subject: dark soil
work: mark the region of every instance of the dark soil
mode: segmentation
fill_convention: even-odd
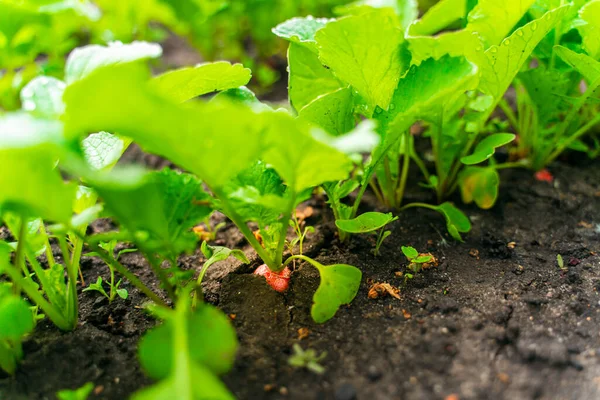
[[[305,252],[324,264],[339,263],[353,264],[363,270],[363,280],[358,296],[350,306],[341,308],[333,320],[318,326],[310,318],[311,297],[320,280],[315,270],[307,265],[297,265],[288,293],[278,294],[250,272],[257,260],[250,249],[244,248],[254,262],[252,266],[223,262],[211,268],[206,285],[207,299],[232,316],[241,344],[236,363],[224,380],[236,396],[241,399],[571,399],[600,399],[600,162],[576,166],[557,163],[550,169],[556,176],[555,184],[536,182],[528,171],[505,171],[498,205],[486,212],[471,206],[463,207],[473,222],[473,230],[461,244],[448,240],[442,218],[426,210],[407,211],[393,226],[394,234],[385,241],[379,258],[371,255],[372,237],[356,236],[348,246],[340,246],[334,234],[331,215],[322,200],[313,200],[315,215],[307,222],[317,228]],[[44,320],[24,345],[25,357],[15,377],[0,376],[0,400],[53,399],[59,389],[79,387],[89,381],[97,385],[91,399],[126,399],[131,393],[151,383],[142,372],[136,358],[136,346],[141,334],[157,323],[141,309],[146,298],[125,281],[130,297],[125,301],[118,299],[111,304],[93,292],[81,293],[81,325],[72,333],[62,333]],[[425,271],[406,284],[394,273],[403,270],[407,262],[400,251],[400,245],[411,245],[422,251],[431,251],[439,260],[439,266]],[[293,343],[327,353],[322,376],[287,366]],[[401,288],[401,301],[391,297],[368,299],[369,281],[386,282]],[[141,279],[157,287],[146,264],[137,253],[124,254],[122,261]],[[84,257],[82,267],[85,281],[108,275],[107,267],[95,259]],[[242,236],[230,225],[219,234],[221,244],[245,248]],[[199,268],[203,259],[199,253],[180,260],[183,267]],[[127,159],[153,164],[133,149]],[[556,254],[563,255],[566,271],[557,267]],[[93,229],[106,230],[109,222],[100,220]],[[299,328],[308,328],[308,337],[299,341]]]

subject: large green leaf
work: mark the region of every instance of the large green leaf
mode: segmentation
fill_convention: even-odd
[[[481,70],[481,77],[480,90],[493,97],[495,101],[494,106],[502,97],[539,42],[558,24],[569,9],[567,5],[546,13],[543,17],[533,21],[518,29],[498,46],[492,46],[485,52],[486,58],[480,66]]]
[[[589,56],[597,60],[600,59],[600,0],[594,0],[585,5],[579,12],[580,19],[586,23],[577,26],[583,40],[583,46]]]
[[[78,48],[72,51],[66,62],[65,71],[65,81],[69,85],[78,80],[82,79],[101,67],[151,58],[156,58],[161,56],[162,50],[160,46],[156,44],[144,42],[135,42],[128,44],[123,44],[119,42],[112,42],[108,46],[94,45],[90,45]]]
[[[358,268],[348,265],[342,264],[338,264],[326,266],[321,264],[314,260],[306,258],[306,260],[318,270],[320,274],[320,284],[313,297],[313,304],[311,310],[311,315],[314,321],[318,323],[323,323],[330,319],[334,316],[341,305],[347,304],[351,303],[358,291],[362,277],[362,273]]]
[[[2,162],[0,173],[0,210],[10,210],[29,217],[41,217],[52,221],[67,222],[71,217],[71,206],[75,197],[76,186],[65,183],[59,172],[55,167],[60,153],[60,147],[62,139],[62,127],[59,122],[39,119],[19,113],[0,116],[0,158]]]
[[[298,112],[318,97],[346,86],[333,76],[330,70],[323,66],[319,60],[317,54],[302,45],[295,43],[291,43],[288,51],[289,73],[289,97],[292,107]]]
[[[306,189],[317,186],[325,182],[342,180],[346,178],[353,167],[353,163],[346,155],[312,136],[311,132],[314,128],[303,121],[294,118],[286,112],[277,112],[270,115],[268,138],[265,147],[264,160],[273,166],[289,187],[297,194]]]
[[[525,14],[536,0],[506,0],[502,1],[492,0],[479,0],[468,16],[468,21],[467,30],[478,33],[482,38],[487,48],[493,45],[497,45],[502,41]]]
[[[22,299],[14,295],[5,295],[0,297],[0,341],[7,340],[18,342],[27,334],[31,332],[35,325],[32,313],[27,303]]]
[[[138,246],[171,252],[176,254],[193,249],[198,238],[189,230],[212,212],[210,196],[202,190],[201,182],[191,175],[167,169],[160,172],[148,173],[136,168],[120,168],[87,180],[104,201],[106,209],[115,216],[118,222],[133,234],[134,241],[141,241]]]
[[[257,159],[264,146],[263,139],[264,119],[267,114],[257,114],[246,106],[225,101],[217,101],[183,106],[174,103],[153,92],[147,85],[148,73],[146,67],[133,64],[105,68],[68,87],[64,97],[66,104],[66,128],[71,135],[79,135],[89,132],[106,131],[118,133],[131,138],[148,151],[165,157],[186,170],[194,173],[213,189],[221,187]]]
[[[366,212],[351,220],[336,220],[335,222],[337,227],[342,230],[349,233],[366,233],[375,231],[382,228],[391,222],[397,220],[399,217],[394,217],[392,213]]]
[[[163,379],[172,374],[176,367],[175,362],[176,354],[172,344],[179,334],[184,341],[182,344],[191,361],[202,365],[214,374],[221,374],[228,371],[232,366],[238,345],[236,334],[227,317],[218,309],[210,305],[203,303],[194,312],[187,311],[182,315],[174,316],[159,326],[149,331],[140,341],[138,351],[141,365],[149,376],[155,379]],[[175,318],[185,318],[186,332],[179,332]],[[174,313],[181,313],[180,309]]]
[[[164,324],[148,332],[141,340],[138,349],[141,364],[150,376],[163,380],[155,385],[137,392],[132,398],[136,400],[167,400],[172,398],[191,400],[233,400],[234,398],[217,376],[229,370],[233,363],[238,344],[235,332],[228,319],[223,313],[212,306],[203,303],[194,313],[189,311],[189,300],[179,302],[177,309]]]
[[[420,118],[426,117],[430,113],[439,113],[447,104],[452,104],[467,91],[477,87],[477,67],[463,57],[456,57],[444,56],[438,60],[430,58],[424,61],[418,66],[412,66],[408,73],[400,81],[388,113],[382,112],[378,117],[384,127],[390,125],[378,152],[379,157],[387,152],[387,148],[397,141],[401,134]]]
[[[343,134],[351,130],[354,126],[355,121],[354,114],[354,105],[352,91],[350,88],[342,88],[318,97],[299,112],[299,116],[303,119],[316,124],[323,128],[329,133],[336,136]]]
[[[564,61],[578,71],[586,80],[591,85],[597,86],[600,85],[600,63],[588,55],[577,53],[563,46],[556,46],[555,49],[556,54]]]
[[[494,167],[467,167],[462,170],[458,179],[461,191],[463,201],[468,204],[474,201],[481,209],[488,209],[494,206],[497,199],[500,180],[498,173]]]
[[[366,14],[343,18],[328,24],[316,34],[319,51],[319,57],[324,64],[331,68],[336,76],[343,81],[351,85],[363,97],[372,113],[377,105],[387,111],[395,89],[401,76],[408,66],[402,55],[400,46],[404,39],[401,31],[395,24],[393,11],[382,9]]]
[[[197,66],[184,68],[167,72],[155,78],[151,81],[151,86],[163,93],[168,97],[177,102],[183,102],[198,96],[217,91],[235,88],[246,85],[250,81],[251,75],[251,71],[240,64],[232,64],[223,61],[219,62],[201,64]]]

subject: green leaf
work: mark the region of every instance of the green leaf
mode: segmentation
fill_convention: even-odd
[[[102,285],[103,281],[102,277],[98,276],[96,283],[90,283],[88,287],[83,289],[82,292],[92,291],[96,291],[100,293],[106,297],[109,298],[109,296],[106,292]]]
[[[27,303],[17,296],[9,295],[0,296],[0,341],[7,340],[16,342],[20,342],[24,336],[31,332],[35,325],[32,313]]]
[[[358,291],[362,277],[361,271],[357,268],[349,265],[339,264],[325,266],[312,259],[306,258],[308,262],[318,269],[321,281],[319,286],[313,297],[313,304],[311,310],[311,316],[316,323],[323,323],[332,318],[335,314],[340,306],[351,303]]]
[[[378,212],[366,212],[351,220],[336,220],[335,222],[337,227],[342,230],[349,233],[366,233],[375,231],[398,219],[391,213],[386,214]]]
[[[89,180],[91,186],[95,188],[105,203],[106,209],[114,215],[119,223],[134,235],[136,241],[141,247],[159,249],[177,254],[191,249],[196,245],[197,238],[189,229],[206,218],[211,212],[211,198],[202,188],[201,181],[189,174],[183,174],[168,168],[160,172],[146,173],[139,169],[129,168],[121,168],[93,178]]]
[[[178,370],[164,380],[155,385],[135,393],[131,398],[133,400],[171,400],[175,398],[179,399],[194,400],[234,400],[235,398],[228,390],[226,386],[210,371],[201,365],[191,363],[178,365]]]
[[[128,291],[125,289],[116,289],[116,292],[118,296],[124,300],[126,300],[128,297]]]
[[[311,127],[302,121],[295,119],[285,112],[278,112],[271,115],[268,134],[263,159],[273,166],[289,187],[297,194],[303,190],[314,187],[326,182],[346,179],[353,166],[351,160],[344,154],[316,139],[311,134]]]
[[[323,66],[319,60],[317,55],[309,49],[297,43],[291,43],[288,50],[289,76],[289,83],[288,87],[290,103],[296,111],[300,111],[308,104],[320,96],[332,92],[345,86],[332,73],[329,69]]]
[[[471,224],[467,216],[449,202],[444,203],[435,207],[436,210],[442,214],[443,214],[446,220],[447,226],[448,231],[455,240],[462,241],[461,233],[468,233],[471,229]]]
[[[518,78],[525,88],[533,106],[535,107],[540,124],[540,126],[546,126],[551,122],[558,122],[563,112],[567,111],[569,104],[561,99],[561,96],[567,96],[572,85],[567,75],[555,69],[549,70],[541,65],[536,68],[530,69],[519,74]]]
[[[30,81],[21,91],[20,96],[23,109],[38,117],[47,118],[58,118],[64,111],[64,105],[62,98],[66,86],[64,82],[52,77],[37,77]]]
[[[57,392],[57,396],[58,400],[86,400],[94,389],[94,385],[91,381],[79,388],[74,390],[69,390],[67,389]]]
[[[418,66],[412,66],[407,74],[400,81],[388,113],[383,112],[376,118],[381,122],[381,126],[385,128],[389,125],[377,155],[373,157],[374,161],[386,154],[388,150],[410,126],[420,118],[426,118],[431,115],[436,115],[449,104],[454,104],[467,90],[471,90],[477,87],[477,67],[463,57],[456,57],[444,56],[438,60],[434,59],[427,59]]]
[[[433,257],[430,255],[422,255],[424,256],[419,256],[410,261],[414,262],[413,263],[423,264],[431,261]]]
[[[149,376],[154,379],[163,379],[177,371],[175,350],[172,344],[180,337],[185,340],[181,345],[188,354],[191,362],[200,365],[213,374],[221,374],[227,372],[233,364],[238,345],[236,334],[228,318],[219,309],[207,304],[202,304],[193,312],[187,311],[181,316],[176,316],[146,333],[139,343],[138,350],[141,365]],[[176,318],[184,318],[186,329],[182,336],[178,330]]]
[[[151,81],[151,86],[176,102],[183,102],[208,93],[235,88],[246,85],[250,81],[251,75],[250,69],[245,68],[240,64],[233,65],[228,62],[221,61],[212,63],[201,64],[194,67],[188,67],[170,71],[158,76]]]
[[[577,53],[563,46],[556,46],[555,49],[556,54],[564,61],[578,71],[586,80],[590,85],[595,86],[600,85],[600,63],[588,55]]]
[[[226,247],[218,246],[210,246],[204,241],[201,246],[202,252],[207,258],[203,266],[204,270],[213,264],[217,262],[222,261],[226,259],[230,256],[234,257],[245,264],[249,264],[251,262],[246,257],[244,252],[238,249],[230,249]]]
[[[492,46],[485,52],[486,60],[480,65],[481,71],[481,77],[480,90],[486,94],[493,96],[496,104],[502,97],[539,42],[558,24],[569,9],[567,5],[546,13],[543,17],[533,21],[518,29],[498,46]]]
[[[432,35],[447,27],[453,23],[466,17],[467,11],[467,0],[441,0],[432,7],[418,20],[409,27],[409,35]]]
[[[497,199],[500,180],[498,173],[493,167],[468,167],[463,169],[459,175],[458,180],[463,201],[468,204],[474,201],[481,209],[490,209],[495,203]]]
[[[157,95],[147,86],[148,70],[140,65],[125,65],[105,68],[68,87],[65,96],[67,120],[66,127],[70,135],[101,131],[117,132],[136,141],[147,151],[163,156],[184,169],[195,174],[213,190],[222,186],[257,159],[264,146],[263,128],[265,113],[259,114],[244,106],[223,101],[181,105],[176,104]],[[235,157],[230,156],[235,148]]]
[[[313,137],[339,151],[349,155],[355,155],[358,153],[370,153],[380,142],[380,137],[376,130],[377,123],[373,120],[367,119],[361,122],[351,131],[340,136],[331,136],[320,130],[312,130]]]
[[[468,16],[467,30],[478,33],[482,38],[487,47],[493,45],[497,45],[502,41],[525,14],[536,0],[507,0],[500,2],[496,0],[479,0]]]
[[[496,149],[513,141],[517,137],[513,134],[505,133],[500,133],[494,134],[488,136],[478,143],[472,154],[461,158],[461,163],[468,165],[478,164],[490,158],[494,155]]]
[[[112,42],[107,46],[95,45],[91,45],[80,47],[72,51],[67,59],[65,69],[65,81],[69,85],[89,75],[96,70],[106,66],[153,58],[157,58],[161,56],[162,50],[160,46],[152,43],[138,41],[128,44],[123,44],[119,42]]]
[[[424,60],[431,58],[438,59],[445,55],[449,55],[455,57],[464,56],[470,61],[479,65],[484,55],[483,50],[483,46],[480,36],[476,33],[465,30],[446,32],[436,36],[414,36],[406,38],[412,55],[411,64],[419,65]]]
[[[401,249],[404,255],[410,260],[411,260],[418,257],[419,256],[419,252],[414,248],[409,246],[402,246]]]
[[[259,227],[263,228],[270,224],[279,220],[281,214],[285,214],[288,210],[290,206],[290,202],[286,194],[286,188],[281,179],[275,170],[264,163],[259,161],[249,168],[243,171],[239,174],[224,188],[224,192],[236,211],[245,221],[252,221],[258,223]]]
[[[339,6],[334,9],[334,12],[339,15],[358,15],[371,12],[373,9],[388,8],[394,11],[400,21],[400,25],[404,31],[413,21],[417,19],[419,12],[417,0],[359,0],[349,4]]]
[[[351,88],[341,88],[331,92],[320,96],[300,110],[299,116],[303,119],[319,126],[332,135],[337,136],[352,130],[355,124],[354,111],[354,102]]]
[[[580,9],[579,16],[585,23],[577,26],[583,40],[583,47],[589,56],[597,60],[600,59],[600,0],[595,0],[588,3]]]
[[[320,60],[331,69],[338,78],[352,86],[366,101],[370,113],[374,112],[376,105],[387,111],[400,78],[408,66],[401,54],[400,46],[403,42],[403,36],[401,30],[396,27],[393,12],[383,9],[371,13],[343,18],[328,24],[316,34]]]
[[[71,206],[75,197],[76,186],[72,184],[66,184],[55,166],[61,150],[62,132],[61,123],[54,121],[37,119],[25,114],[17,113],[0,116],[0,158],[2,162],[0,173],[0,210],[11,210],[19,214],[32,217],[40,217],[57,222],[68,222],[71,217]]]
[[[91,134],[82,140],[82,147],[85,159],[92,169],[97,170],[104,170],[112,168],[118,161],[129,145],[130,141],[109,133],[107,132],[99,132]]]
[[[311,16],[306,17],[299,17],[293,18],[282,23],[273,28],[272,32],[279,37],[287,40],[293,43],[297,43],[316,53],[317,51],[315,36],[316,32],[332,20],[324,18],[315,18]]]
[[[62,264],[54,263],[51,268],[43,270],[44,278],[41,282],[46,295],[54,307],[60,310],[67,310],[67,285],[65,281],[65,269]]]

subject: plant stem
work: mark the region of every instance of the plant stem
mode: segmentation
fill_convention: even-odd
[[[28,277],[29,272],[24,261],[25,250],[26,242],[25,238],[27,233],[26,220],[25,218],[20,218],[20,227],[19,227],[17,247],[14,260],[15,264],[21,266],[24,276]]]
[[[238,228],[252,247],[267,266],[273,271],[277,271],[282,269],[282,266],[276,264],[275,260],[272,260],[270,256],[255,237],[244,221],[227,203],[225,194],[219,189],[212,189],[215,196],[221,200],[221,205],[224,212]]]
[[[399,210],[402,211],[403,211],[410,208],[417,208],[417,207],[421,208],[425,208],[437,211],[437,207],[426,203],[414,202],[416,203],[410,203],[404,206]]]
[[[24,279],[18,269],[11,264],[7,263],[4,270],[15,285],[20,286],[29,299],[33,301],[33,303],[40,307],[52,322],[60,329],[64,331],[70,331],[75,327],[65,318],[59,310],[45,299],[30,279]]]
[[[40,229],[41,233],[44,235],[45,243],[45,252],[47,259],[49,268],[51,268],[55,265],[55,261],[50,243],[48,234],[43,223],[42,222]]]
[[[510,123],[517,133],[520,133],[518,126],[519,128],[518,120],[514,112],[504,97],[499,101],[498,105],[504,113],[508,119]]]
[[[150,266],[153,271],[157,276],[163,285],[168,297],[173,301],[177,300],[176,299],[176,295],[172,285],[169,281],[168,277],[161,265],[156,262],[156,259],[152,253],[144,250],[140,249],[146,259],[147,259]]]
[[[280,266],[273,272],[277,272],[283,270],[282,261],[283,263],[283,253],[289,224],[289,220],[290,220],[294,211],[294,207],[296,199],[295,193],[290,196],[290,201],[288,204],[288,208],[289,212],[285,214],[281,221],[283,221],[280,233],[279,240],[275,256],[276,256],[275,265]]]
[[[66,296],[66,319],[72,324],[73,328],[77,325],[78,313],[78,300],[76,283],[77,279],[77,270],[74,270],[74,265],[72,264],[69,249],[65,235],[57,236],[61,250],[63,260],[67,274],[68,281],[67,288],[68,288]]]
[[[150,299],[157,304],[161,306],[167,307],[167,304],[163,300],[159,298],[157,294],[150,289],[143,283],[132,273],[126,268],[118,261],[107,255],[106,251],[96,244],[90,244],[90,248],[97,253],[100,258],[108,265],[112,265],[115,270],[120,274],[126,278],[131,283],[142,292]]]
[[[396,208],[400,207],[402,203],[407,181],[410,164],[409,143],[411,140],[410,132],[408,130],[405,135],[404,143],[405,142],[403,158],[402,172],[401,173],[400,183],[395,193],[396,197]]]
[[[596,125],[600,123],[600,115],[598,115],[593,119],[574,133],[574,134],[555,149],[544,161],[543,165],[547,165],[553,161],[570,145],[576,140],[580,137],[586,133]]]

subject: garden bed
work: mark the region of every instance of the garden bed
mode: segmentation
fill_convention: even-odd
[[[278,294],[250,273],[259,261],[231,224],[218,235],[222,244],[244,248],[254,264],[244,266],[237,262],[224,261],[210,269],[205,285],[206,297],[231,317],[241,343],[233,370],[223,380],[239,399],[426,399],[591,399],[600,397],[600,231],[600,163],[574,166],[562,163],[553,164],[554,183],[538,182],[526,170],[504,171],[499,201],[490,212],[471,206],[464,210],[475,224],[462,245],[448,239],[440,215],[424,210],[403,213],[392,225],[393,235],[382,245],[382,255],[373,257],[370,236],[355,236],[348,247],[338,244],[330,211],[320,199],[311,200],[315,213],[306,223],[317,228],[305,251],[323,264],[346,263],[357,266],[364,273],[360,291],[351,305],[343,308],[327,324],[317,325],[310,318],[311,299],[319,280],[317,272],[307,265],[297,265],[288,293]],[[59,389],[76,388],[89,381],[95,384],[93,399],[122,399],[150,383],[139,367],[136,350],[139,337],[157,322],[141,308],[147,299],[126,282],[131,297],[109,303],[95,292],[80,293],[81,311],[80,326],[71,333],[62,333],[47,320],[39,323],[34,334],[24,343],[25,357],[15,377],[0,376],[0,399],[52,399]],[[431,251],[439,260],[439,267],[424,271],[403,287],[403,279],[394,275],[408,263],[399,248],[409,244],[421,251]],[[328,354],[322,364],[327,370],[322,376],[287,365],[293,343]],[[157,285],[142,257],[134,253],[123,255],[123,263],[155,290]],[[392,297],[369,299],[370,281],[389,283],[400,288],[400,301]],[[96,259],[84,258],[81,266],[86,282],[109,274],[105,265]],[[198,268],[203,260],[200,252],[180,260],[184,267]],[[565,269],[558,268],[556,254],[563,256]],[[93,229],[107,230],[107,222],[99,221]],[[308,336],[299,341],[300,328],[308,328]]]

